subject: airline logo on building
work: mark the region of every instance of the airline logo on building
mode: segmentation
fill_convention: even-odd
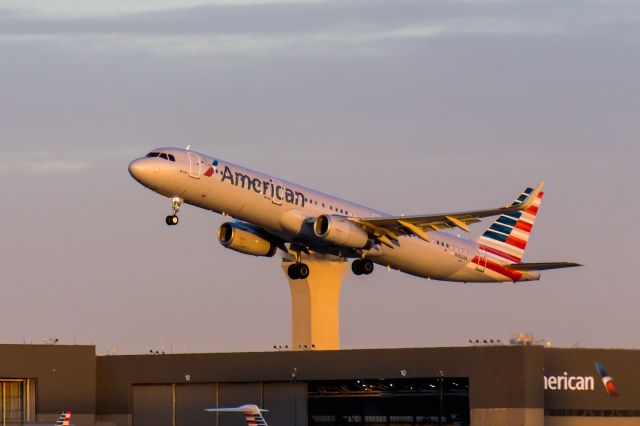
[[[565,372],[560,376],[544,376],[544,389],[547,390],[593,391],[594,389],[594,377],[590,376],[569,376],[567,372]]]
[[[619,396],[617,389],[613,380],[606,372],[603,366],[600,362],[595,362],[595,366],[601,378],[606,391],[607,391],[608,395],[616,397]]]
[[[544,390],[563,391],[594,391],[594,384],[595,380],[593,376],[570,376],[567,371],[562,373],[564,374],[557,376],[544,376]],[[596,362],[595,367],[601,378],[605,389],[608,395],[613,396],[618,396],[619,394],[613,380],[606,372],[601,362]]]

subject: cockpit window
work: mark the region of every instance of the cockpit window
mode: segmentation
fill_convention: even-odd
[[[157,157],[170,161],[175,162],[175,156],[171,154],[164,153],[158,152],[151,152],[146,155],[146,157],[150,157],[154,158]]]

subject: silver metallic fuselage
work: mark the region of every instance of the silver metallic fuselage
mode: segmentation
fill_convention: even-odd
[[[330,214],[354,217],[383,217],[387,214],[283,180],[195,152],[176,148],[163,148],[156,150],[174,155],[175,161],[144,157],[133,161],[129,166],[130,174],[144,186],[166,197],[180,197],[186,203],[240,220],[260,227],[284,240],[306,242],[313,250],[322,251],[322,247],[304,230],[309,221],[322,214]],[[438,280],[465,282],[507,282],[515,280],[486,268],[486,256],[475,242],[463,239],[446,233],[429,231],[429,243],[415,236],[399,236],[398,245],[393,248],[382,245],[374,245],[367,254],[375,263],[417,276]],[[516,281],[527,281],[540,279],[538,272],[525,272]],[[471,262],[484,256],[485,265]],[[345,257],[354,257],[346,250],[341,255]]]

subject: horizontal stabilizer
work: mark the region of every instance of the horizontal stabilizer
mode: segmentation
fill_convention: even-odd
[[[564,268],[582,266],[581,264],[573,262],[543,262],[539,263],[521,263],[506,265],[511,269],[522,271],[537,271]]]

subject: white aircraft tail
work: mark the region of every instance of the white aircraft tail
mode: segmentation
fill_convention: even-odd
[[[64,412],[63,411],[55,424],[55,426],[70,426],[71,411],[65,411]]]
[[[233,408],[229,408],[205,409],[205,411],[214,412],[236,412],[244,414],[247,425],[252,426],[268,426],[264,418],[261,413],[269,410],[261,409],[255,405],[244,405],[242,406]]]
[[[530,195],[533,196],[529,206],[523,210],[504,214],[499,217],[477,240],[478,245],[483,249],[497,262],[504,264],[515,264],[520,263],[525,251],[528,240],[533,228],[537,213],[542,201],[543,191],[542,193],[543,181],[535,188],[528,187],[515,199],[511,205],[514,206],[526,201]]]

